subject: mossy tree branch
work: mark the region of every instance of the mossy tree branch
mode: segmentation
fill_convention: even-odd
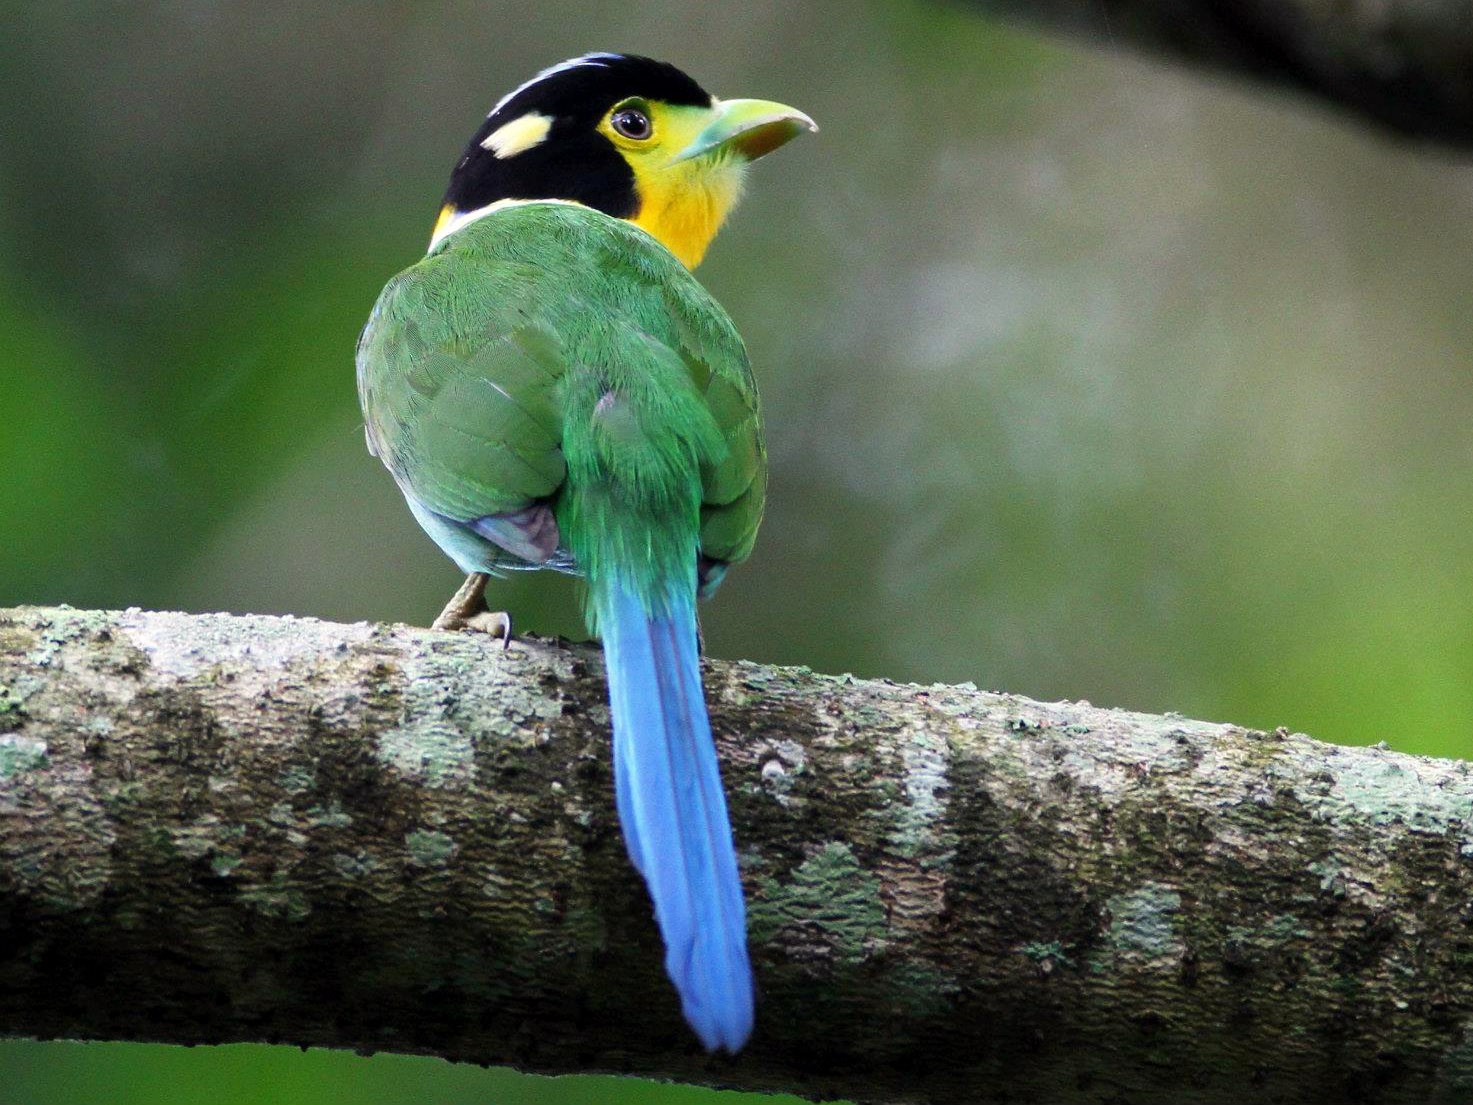
[[[206,1043],[241,1040],[417,1052],[539,1071],[613,1071],[874,1102],[1455,1102],[1473,1098],[1473,778],[1466,764],[1326,745],[1298,736],[934,686],[909,686],[710,660],[705,676],[744,868],[760,1000],[757,1035],[737,1060],[704,1057],[680,1020],[640,882],[625,860],[613,812],[601,661],[596,648],[522,639],[506,652],[487,640],[406,628],[261,617],[21,608],[0,613],[0,1034]]]
[[[1348,3],[1339,0],[1075,0],[972,0],[974,6],[1028,22],[1059,28],[1106,46],[1132,46],[1309,93],[1319,100],[1400,133],[1465,149],[1473,146],[1473,11],[1464,0],[1380,0]]]

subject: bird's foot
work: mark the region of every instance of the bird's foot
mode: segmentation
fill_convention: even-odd
[[[472,617],[486,609],[484,598],[488,577],[487,573],[470,573],[432,624],[431,629],[453,631],[462,629]]]
[[[483,632],[501,638],[503,647],[509,647],[512,627],[510,615],[505,612],[492,612],[485,608],[484,594],[488,578],[485,573],[471,573],[432,624],[434,630]]]
[[[457,628],[464,631],[481,632],[500,638],[503,648],[508,648],[512,634],[512,621],[509,612],[483,610],[464,620]]]

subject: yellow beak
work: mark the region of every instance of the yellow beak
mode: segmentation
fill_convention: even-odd
[[[673,161],[680,162],[699,157],[719,148],[734,150],[748,161],[755,160],[786,143],[801,133],[818,131],[818,127],[810,117],[794,108],[775,102],[751,99],[718,100],[714,107],[715,117]]]

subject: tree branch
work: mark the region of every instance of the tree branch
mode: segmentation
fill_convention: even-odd
[[[549,1072],[604,1070],[875,1102],[1452,1102],[1473,1099],[1473,779],[1466,764],[1326,745],[1298,736],[933,686],[902,685],[710,660],[705,676],[743,863],[760,997],[757,1035],[735,1061],[701,1055],[678,1014],[641,884],[625,859],[613,811],[602,668],[597,649],[523,638],[505,652],[487,640],[400,627],[263,617],[20,608],[0,613],[0,1034],[208,1043],[245,1040],[423,1053]]]
[[[1464,0],[1382,0],[1354,3],[1326,0],[972,0],[977,7],[1077,34],[1112,46],[1123,43],[1303,91],[1345,110],[1367,117],[1402,134],[1464,148],[1473,143],[1473,11]]]

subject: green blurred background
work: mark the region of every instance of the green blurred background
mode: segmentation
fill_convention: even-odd
[[[1010,30],[960,7],[906,0],[778,4],[409,3],[176,3],[0,5],[0,535],[0,602],[273,612],[428,623],[458,575],[413,524],[388,477],[364,451],[350,363],[355,335],[383,281],[422,252],[446,174],[467,135],[497,96],[545,64],[590,49],[629,49],[675,60],[718,94],[775,97],[808,110],[824,129],[758,166],[748,198],[701,272],[747,338],[764,393],[774,474],[763,540],[705,614],[710,652],[909,680],[971,681],[1008,691],[1305,730],[1322,738],[1444,756],[1473,755],[1472,311],[1473,183],[1467,164],[1396,143],[1295,100]],[[204,1049],[0,1044],[0,1103],[700,1102],[702,1093],[630,1082],[542,1080],[418,1060],[246,1048]],[[578,634],[577,602],[567,580],[532,578],[499,589],[522,630]]]

